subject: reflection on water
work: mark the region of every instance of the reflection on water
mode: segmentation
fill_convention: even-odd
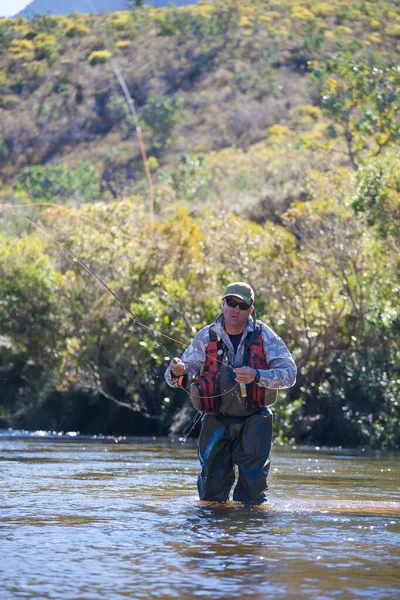
[[[263,506],[250,508],[231,502],[221,505],[199,502],[196,493],[197,460],[195,444],[182,445],[164,440],[88,439],[77,437],[13,435],[0,434],[1,511],[0,534],[0,598],[45,598],[57,600],[113,598],[213,598],[292,599],[296,598],[339,599],[366,598],[383,599],[400,597],[399,569],[400,513],[398,456],[337,451],[274,448],[270,480],[270,502]]]

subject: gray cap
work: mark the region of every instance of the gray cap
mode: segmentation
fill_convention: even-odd
[[[254,292],[251,286],[243,282],[235,282],[230,284],[226,287],[224,292],[223,299],[229,296],[234,296],[240,298],[246,302],[253,303],[254,299]]]

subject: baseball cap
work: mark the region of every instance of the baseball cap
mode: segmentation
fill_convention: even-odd
[[[251,286],[243,282],[235,282],[228,285],[225,289],[224,294],[222,298],[223,299],[229,296],[234,296],[238,297],[247,302],[253,303],[254,299],[254,292]]]

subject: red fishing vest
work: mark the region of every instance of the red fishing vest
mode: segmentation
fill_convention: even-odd
[[[201,401],[201,411],[215,415],[218,414],[220,402],[220,358],[218,354],[219,348],[218,338],[214,330],[210,328],[209,332],[210,340],[206,349],[206,358],[201,376],[196,380],[195,384],[198,390]],[[245,345],[245,352],[248,356],[246,365],[255,369],[269,369],[269,367],[264,350],[261,331],[261,327],[258,323],[256,330],[248,334],[251,338],[247,351]],[[253,382],[246,385],[247,394],[246,403],[249,409],[261,409],[265,404],[264,399],[265,393],[265,389]]]

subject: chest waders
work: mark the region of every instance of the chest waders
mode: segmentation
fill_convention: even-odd
[[[238,469],[238,479],[233,494],[233,500],[249,504],[260,504],[266,500],[267,480],[270,464],[269,457],[272,438],[272,411],[265,405],[272,404],[276,398],[277,390],[267,390],[253,382],[246,385],[247,396],[246,401],[251,414],[244,416],[220,415],[221,399],[221,378],[220,343],[214,331],[210,328],[210,340],[206,352],[207,356],[202,374],[195,383],[197,392],[200,397],[200,410],[205,413],[202,420],[202,428],[198,442],[198,451],[201,468],[198,478],[198,492],[201,500],[223,502],[227,501],[235,480],[235,464]],[[245,343],[243,363],[255,369],[270,369],[264,351],[260,324],[258,322],[254,331],[248,334]]]

